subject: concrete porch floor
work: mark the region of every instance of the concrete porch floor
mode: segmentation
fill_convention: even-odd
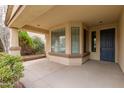
[[[21,79],[21,82],[28,88],[61,88],[96,88],[98,87],[103,88],[108,88],[115,87],[120,88],[124,87],[124,73],[122,73],[118,65],[113,63],[108,62],[104,62],[90,61],[87,62],[81,66],[66,66],[61,64],[53,63],[55,62],[50,62],[45,58],[41,59],[31,61],[25,62],[24,63],[25,69],[24,74],[24,78]]]

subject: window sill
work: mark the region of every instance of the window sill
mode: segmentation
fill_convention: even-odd
[[[55,56],[66,57],[66,54],[64,53],[58,53],[50,52],[47,54]]]
[[[49,52],[49,55],[57,56],[61,57],[72,58],[81,58],[83,56],[80,54],[69,54],[61,53],[57,53]]]

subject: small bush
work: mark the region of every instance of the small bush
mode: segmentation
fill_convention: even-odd
[[[25,30],[21,29],[19,31],[19,44],[21,48],[21,55],[23,56],[28,55],[43,54],[45,49],[44,48],[44,41],[40,38],[36,36],[31,37]]]
[[[36,36],[34,36],[33,38],[32,36],[34,46],[34,50],[35,54],[43,54],[44,52],[44,43],[41,38],[40,38]]]
[[[33,47],[34,47],[33,40],[32,39],[26,31],[20,30],[19,31],[19,44],[21,48],[21,55],[28,55],[32,54],[30,55],[34,54]]]
[[[24,46],[25,45],[31,47],[33,47],[33,43],[32,39],[26,31],[19,31],[19,35],[20,45]]]
[[[23,78],[23,74],[24,66],[23,65],[20,57],[14,56],[4,53],[0,53],[0,87],[3,88],[10,88],[17,87],[15,85],[16,81],[17,83],[22,76]]]

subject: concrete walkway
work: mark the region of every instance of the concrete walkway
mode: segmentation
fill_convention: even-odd
[[[21,82],[27,87],[34,88],[32,87],[41,88],[78,88],[88,88],[93,87],[91,88],[102,87],[100,88],[107,87],[105,88],[112,87],[117,87],[119,88],[124,87],[124,75],[121,71],[118,65],[113,63],[107,62],[101,62],[93,61],[89,61],[81,66],[67,66],[59,64],[52,62],[50,62],[45,58],[41,59],[40,59],[32,61],[26,62],[24,63],[25,69],[24,74],[24,78],[21,79]]]

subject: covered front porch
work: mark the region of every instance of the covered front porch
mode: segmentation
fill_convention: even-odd
[[[25,29],[32,32],[40,33],[45,34],[46,41],[45,48],[46,56],[49,61],[50,62],[54,62],[70,66],[78,65],[80,67],[84,63],[88,61],[89,60],[97,60],[99,65],[100,60],[101,61],[114,62],[112,63],[107,63],[116,65],[115,63],[119,64],[123,72],[124,72],[123,51],[123,46],[124,48],[123,42],[124,38],[123,37],[124,33],[123,29],[124,15],[124,10],[123,6],[72,6],[60,6],[53,5],[39,6],[26,6],[22,5],[24,6],[9,6],[5,22],[7,26],[11,28],[10,47],[9,53],[13,55],[20,55],[20,48],[18,42],[18,29]]]
[[[124,75],[120,68],[119,68],[118,64],[116,64],[108,62],[90,60],[80,66],[67,66],[60,64],[48,61],[48,59],[44,58],[45,59],[40,59],[32,61],[25,62],[24,65],[25,67],[24,78],[21,79],[21,82],[26,86],[24,87],[37,88],[75,88],[101,88],[99,87],[106,88],[123,88],[124,86]],[[57,60],[60,61],[62,60]]]

